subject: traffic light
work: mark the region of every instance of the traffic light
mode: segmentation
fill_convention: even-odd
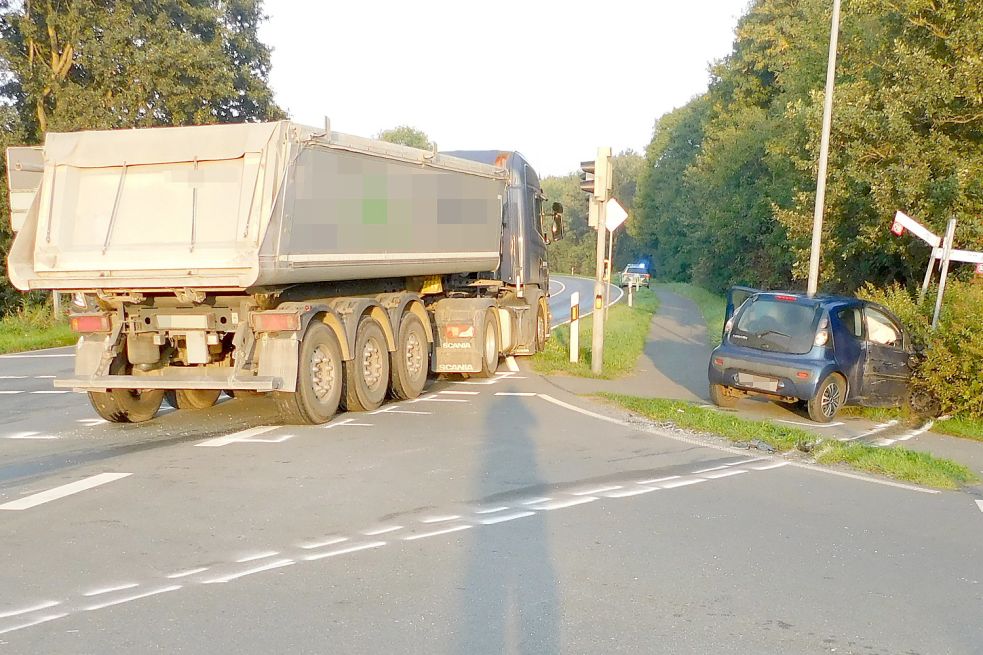
[[[581,168],[580,179],[581,177],[580,188],[581,190],[589,194],[594,194],[595,184],[595,161],[584,161],[580,163]]]

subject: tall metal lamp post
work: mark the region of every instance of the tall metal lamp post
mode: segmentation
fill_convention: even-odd
[[[829,146],[838,38],[841,0],[833,0],[832,22],[830,40],[820,151],[818,167],[817,185],[811,248],[808,287],[808,295],[815,295],[818,289],[819,268],[826,185]]]

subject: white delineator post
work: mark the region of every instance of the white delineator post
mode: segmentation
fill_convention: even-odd
[[[932,331],[936,329],[938,324],[947,277],[948,270],[953,247],[955,229],[957,221],[954,217],[948,221],[946,234],[942,245],[943,249],[941,261],[941,270],[939,288],[931,327]]]
[[[633,284],[634,286],[633,280],[630,279],[628,285],[628,306],[633,308]]]
[[[579,311],[580,297],[579,292],[573,292],[571,296],[570,313],[570,353],[569,358],[571,363],[577,363],[579,360]]]

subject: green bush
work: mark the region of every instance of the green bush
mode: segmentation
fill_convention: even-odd
[[[911,332],[915,343],[926,348],[924,360],[915,375],[913,385],[932,392],[940,402],[943,413],[974,418],[983,418],[983,285],[978,281],[963,282],[953,279],[947,285],[938,327],[933,333],[930,328],[937,289],[930,292],[920,306],[909,291],[897,285],[884,289],[878,289],[868,285],[859,292],[860,297],[883,304],[897,315]]]

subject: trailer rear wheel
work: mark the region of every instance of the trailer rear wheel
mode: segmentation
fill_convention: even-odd
[[[500,348],[500,343],[495,309],[488,309],[482,322],[481,338],[482,352],[481,370],[473,375],[479,378],[489,378],[493,377],[498,367]]]
[[[147,421],[153,418],[160,408],[164,395],[164,390],[148,389],[143,390],[133,389],[110,389],[105,392],[87,392],[90,402],[98,415],[109,422],[120,423],[135,423]],[[129,373],[126,355],[122,354],[116,357],[110,368],[110,374],[125,374]]]
[[[370,411],[378,408],[384,400],[389,386],[390,371],[389,367],[390,361],[386,339],[382,328],[376,320],[368,316],[363,316],[360,321],[357,328],[352,360],[344,363],[344,406],[350,411]]]
[[[325,324],[315,320],[308,327],[301,342],[296,392],[273,392],[275,402],[285,422],[291,424],[319,424],[328,421],[337,411],[342,391],[342,362],[340,346],[332,330]]]
[[[429,345],[422,321],[414,314],[408,312],[401,318],[397,343],[397,350],[391,355],[391,395],[398,400],[405,400],[416,398],[422,391],[426,383],[429,370]]]
[[[164,399],[170,406],[176,409],[189,409],[196,410],[209,408],[215,405],[221,393],[221,390],[181,389],[165,391]]]

